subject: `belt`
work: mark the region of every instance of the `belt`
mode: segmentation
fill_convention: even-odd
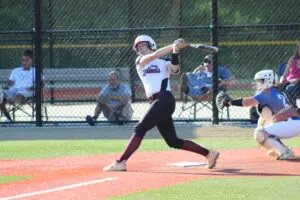
[[[164,92],[165,91],[161,91],[156,93],[155,93],[147,99],[150,101],[153,101],[163,94]]]

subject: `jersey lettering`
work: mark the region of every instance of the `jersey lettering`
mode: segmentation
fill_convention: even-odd
[[[160,73],[161,71],[157,65],[150,65],[150,66],[143,70],[143,76],[145,76],[147,74],[156,73]]]
[[[284,106],[285,107],[289,107],[290,106],[288,102],[286,97],[285,96],[281,94],[277,94],[277,96],[281,101],[282,99],[282,102]]]

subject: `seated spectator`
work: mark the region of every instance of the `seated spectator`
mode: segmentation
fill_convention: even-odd
[[[278,74],[280,77],[284,74],[286,67],[287,63],[279,63],[278,68]]]
[[[202,64],[195,69],[193,73],[189,72],[181,76],[180,92],[192,97],[195,97],[203,95],[208,93],[212,91],[212,84],[213,86],[212,79],[212,59],[211,55],[207,55],[204,59]],[[235,78],[231,73],[226,67],[219,66],[218,68],[219,84],[219,91],[224,91],[227,85],[234,84],[236,80]]]
[[[288,62],[284,72],[280,79],[280,83],[287,83],[287,86],[285,91],[292,101],[292,102],[295,106],[296,102],[296,98],[299,97],[300,97],[300,44],[297,44],[296,47],[294,55],[291,56]]]
[[[107,121],[115,122],[121,125],[123,121],[131,120],[133,112],[131,105],[131,92],[130,88],[120,82],[119,73],[113,71],[108,74],[108,85],[104,87],[98,95],[96,99],[97,103],[93,116],[87,115],[86,120],[89,125],[94,126],[97,119],[102,111],[104,116],[109,120]]]
[[[32,97],[34,92],[35,76],[35,69],[32,65],[33,61],[33,54],[32,50],[25,50],[23,53],[22,59],[21,60],[22,64],[16,68],[12,70],[8,82],[8,87],[10,87],[6,90],[3,90],[3,92],[0,96],[2,96],[0,103],[0,108],[2,112],[5,116],[6,118],[6,122],[12,122],[12,120],[6,108],[6,103],[15,104],[20,104],[24,103],[26,99]]]

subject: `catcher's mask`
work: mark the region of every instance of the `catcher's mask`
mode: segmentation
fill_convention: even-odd
[[[278,82],[278,78],[277,74],[275,74],[273,70],[261,70],[255,74],[254,80],[256,81],[256,86],[258,91],[266,89],[272,87],[273,85],[274,84]]]

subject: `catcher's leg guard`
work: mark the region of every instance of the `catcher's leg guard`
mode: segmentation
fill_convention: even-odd
[[[273,136],[271,136],[262,128],[256,128],[254,132],[254,137],[257,142],[262,146],[270,150],[271,150],[275,151],[278,155],[282,155],[287,152],[288,148],[284,145],[281,142],[281,141]]]

